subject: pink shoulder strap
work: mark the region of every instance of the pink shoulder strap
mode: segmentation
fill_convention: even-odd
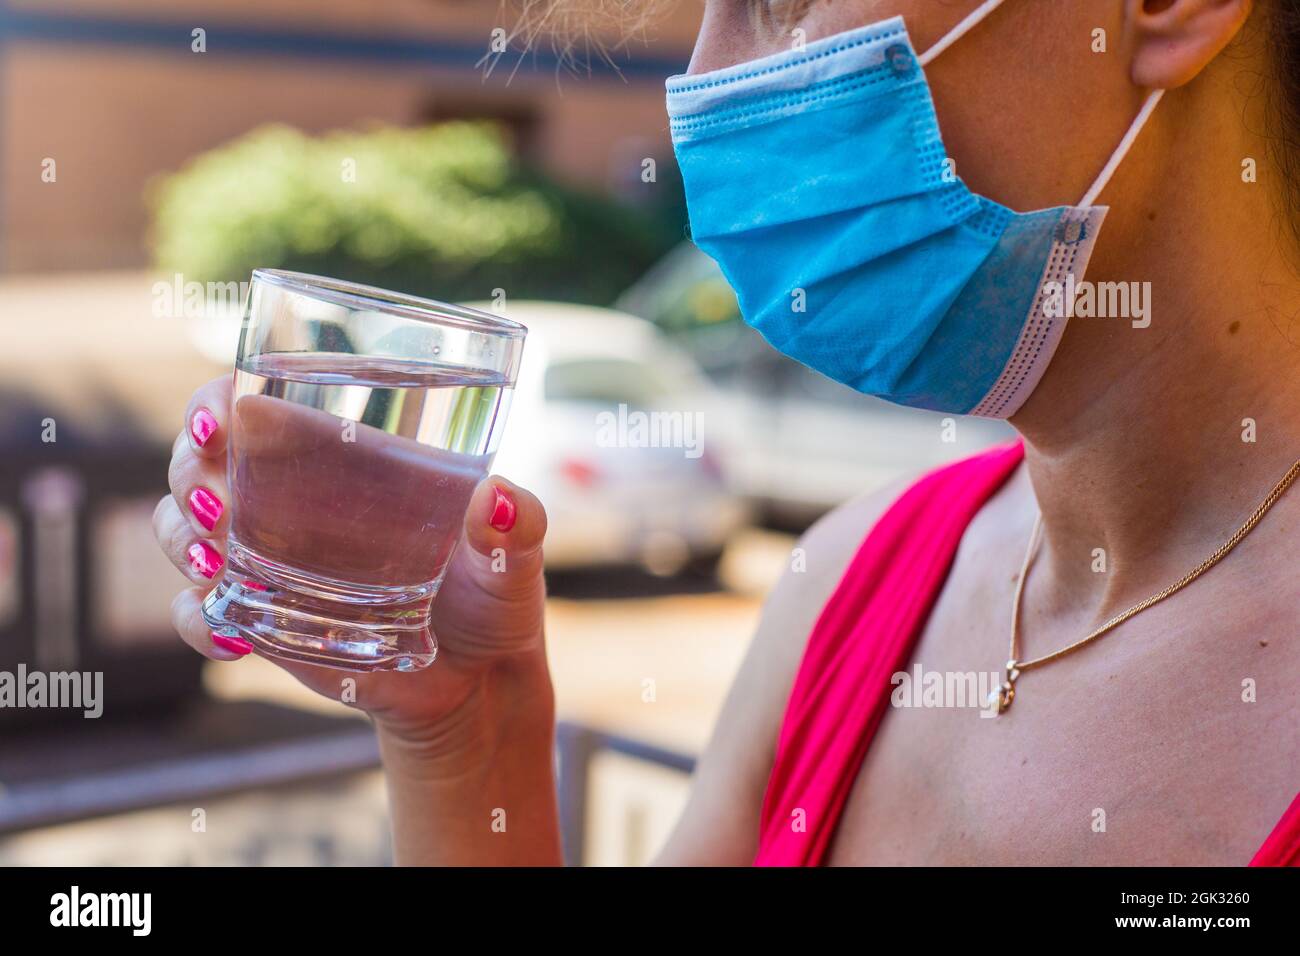
[[[972,518],[1022,461],[1022,444],[997,447],[928,474],[906,491],[869,532],[814,626],[785,713],[762,811],[756,865],[820,865],[864,756],[888,704],[892,674],[905,669],[914,644],[945,581],[962,536]]]
[[[1287,811],[1250,862],[1249,866],[1290,867],[1300,867],[1300,793],[1297,793]]]

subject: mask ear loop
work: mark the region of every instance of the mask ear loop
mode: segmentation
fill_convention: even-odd
[[[918,62],[922,67],[926,66],[981,22],[1002,4],[1006,0],[985,0],[943,37],[917,58]]]
[[[1093,205],[1131,149],[1138,136],[1156,108],[1165,91],[1158,89],[1151,92],[1121,141],[1096,180],[1079,203],[1079,207],[1089,207]]]

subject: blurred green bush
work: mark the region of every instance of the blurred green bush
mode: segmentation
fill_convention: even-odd
[[[487,122],[456,122],[415,129],[385,128],[312,137],[285,126],[267,126],[193,159],[185,168],[155,183],[150,190],[155,265],[198,282],[246,280],[256,267],[282,268],[346,279],[450,301],[490,298],[498,287],[510,298],[544,298],[606,305],[682,237],[683,213],[669,184],[661,209],[636,208],[562,186],[514,158],[504,131]]]

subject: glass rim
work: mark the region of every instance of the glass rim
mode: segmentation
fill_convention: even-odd
[[[527,327],[511,319],[467,307],[348,281],[284,270],[259,268],[252,271],[252,279],[339,305],[370,311],[380,311],[417,320],[452,326],[475,332],[511,339],[523,339],[527,333]]]

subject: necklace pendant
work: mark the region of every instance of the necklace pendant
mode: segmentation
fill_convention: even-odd
[[[1016,661],[1010,660],[1005,667],[1003,682],[988,695],[987,701],[991,707],[996,707],[997,716],[1003,714],[1011,705],[1015,697],[1015,683],[1020,674]]]

